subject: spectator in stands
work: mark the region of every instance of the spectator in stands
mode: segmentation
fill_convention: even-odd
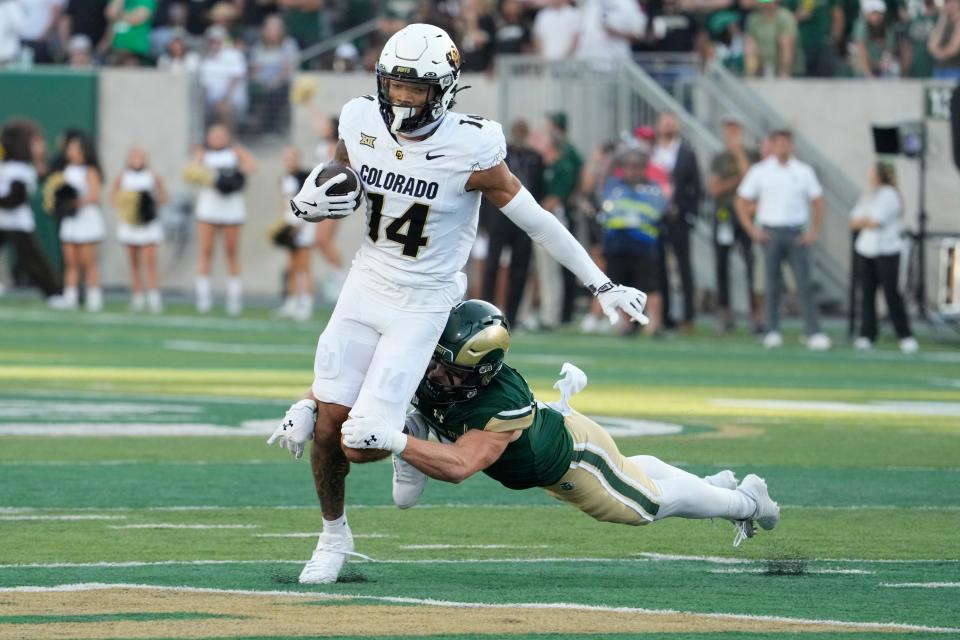
[[[59,38],[61,42],[68,42],[73,35],[83,35],[89,38],[93,48],[94,55],[98,56],[101,51],[109,46],[109,39],[104,43],[107,26],[106,10],[109,0],[67,0],[58,25]]]
[[[831,344],[829,337],[820,331],[811,278],[809,248],[816,240],[823,222],[824,204],[822,188],[812,168],[793,157],[793,134],[788,130],[774,131],[771,137],[772,155],[749,170],[737,190],[736,208],[740,223],[754,241],[762,244],[764,249],[766,286],[765,291],[767,332],[763,341],[765,348],[778,348],[784,343],[780,330],[779,309],[782,285],[781,264],[785,259],[789,261],[797,287],[803,314],[806,345],[810,350],[827,350]]]
[[[106,9],[106,15],[112,31],[111,57],[114,64],[133,66],[151,63],[150,33],[157,4],[156,0],[111,0]]]
[[[192,162],[184,169],[184,179],[200,188],[195,208],[197,225],[198,263],[196,286],[196,308],[199,313],[207,313],[212,309],[213,299],[210,278],[211,263],[216,236],[222,232],[229,276],[226,295],[226,310],[229,315],[239,315],[242,311],[242,289],[239,258],[240,232],[247,215],[243,192],[247,176],[256,170],[255,159],[246,149],[233,143],[230,130],[224,124],[215,124],[207,130],[204,147],[194,149]]]
[[[131,311],[138,312],[148,308],[151,313],[160,313],[163,308],[157,273],[157,250],[163,239],[163,231],[158,215],[158,208],[167,201],[167,193],[164,184],[159,175],[148,166],[148,157],[140,146],[134,145],[128,152],[126,166],[114,181],[111,192],[111,201],[118,214],[117,239],[126,249],[130,263],[131,285]]]
[[[279,132],[284,130],[289,120],[289,96],[292,79],[299,62],[299,50],[294,39],[286,35],[284,23],[279,15],[269,15],[264,22],[260,39],[253,47],[250,55],[251,77],[251,90],[253,95],[254,107],[258,117],[259,132]]]
[[[38,175],[43,173],[46,150],[42,134],[33,122],[25,120],[9,120],[0,131],[0,148],[3,152],[0,156],[0,248],[8,243],[16,250],[18,261],[23,267],[33,285],[40,289],[49,302],[53,302],[60,291],[59,278],[51,268],[38,240],[34,215],[30,202],[37,189]],[[6,4],[14,4],[10,0],[6,2],[0,1],[0,15]]]
[[[915,353],[918,349],[918,343],[912,334],[902,298],[898,290],[900,254],[902,250],[902,198],[897,188],[894,166],[891,162],[879,161],[872,166],[868,177],[870,189],[858,202],[851,214],[851,228],[858,233],[855,244],[855,251],[861,278],[861,327],[859,336],[854,343],[855,349],[870,350],[877,338],[876,297],[878,285],[882,288],[891,320],[899,340],[900,349],[905,353]]]
[[[240,0],[239,6],[241,6],[239,20],[240,26],[243,32],[242,39],[247,47],[252,47],[260,36],[261,28],[268,16],[275,15],[280,12],[279,0]]]
[[[533,31],[534,50],[544,59],[550,61],[565,60],[571,58],[576,49],[581,27],[580,12],[572,6],[569,0],[549,0],[548,4],[538,11],[534,20]]]
[[[328,22],[323,11],[327,0],[278,0],[278,4],[281,9],[288,34],[294,38],[300,48],[306,48],[319,42],[325,34],[326,26]]]
[[[724,10],[716,12],[707,19],[707,28],[712,40],[712,51],[710,55],[717,58],[724,67],[739,75],[744,73],[744,38],[740,25],[740,18],[736,12]]]
[[[0,67],[18,62],[21,56],[20,32],[24,23],[25,18],[23,10],[17,0],[0,0]]]
[[[528,275],[532,249],[532,240],[499,210],[484,199],[482,207],[489,239],[488,251],[483,273],[481,298],[495,301],[503,248],[509,249],[509,267],[507,280],[505,313],[509,325],[515,326]],[[529,127],[525,120],[519,119],[512,123],[510,131],[510,143],[507,148],[507,165],[538,202],[544,197],[544,161],[541,155],[528,145]]]
[[[199,74],[205,97],[206,117],[207,122],[221,121],[232,129],[245,114],[248,102],[247,77],[247,64],[243,53],[234,47],[225,29],[221,26],[211,26],[206,33],[207,50],[200,64]]]
[[[529,53],[532,49],[532,39],[530,26],[525,18],[520,0],[501,0],[499,13],[497,17],[497,26],[495,36],[495,51],[496,55],[511,54],[522,54]]]
[[[937,22],[928,39],[928,46],[930,53],[936,61],[933,77],[938,79],[951,80],[955,82],[960,82],[960,0],[944,0]]]
[[[24,13],[24,18],[20,29],[21,45],[29,52],[31,61],[42,64],[52,63],[57,53],[57,26],[66,0],[18,0]]]
[[[184,38],[189,40],[187,29],[188,19],[188,12],[186,4],[182,2],[174,2],[157,9],[158,19],[150,35],[151,51],[157,59],[167,52],[170,42],[176,38]],[[166,11],[165,19],[160,22],[159,18],[161,9]]]
[[[579,166],[571,162],[571,158],[565,155],[565,142],[559,135],[549,134],[544,145],[538,149],[544,161],[544,196],[541,203],[544,208],[556,216],[562,223],[567,224],[567,212],[566,201],[576,187],[578,178]],[[564,283],[561,267],[540,244],[533,244],[533,255],[537,281],[537,290],[539,298],[539,311],[536,319],[525,314],[525,327],[535,330],[539,329],[552,330],[558,327],[561,322],[564,302]]]
[[[858,75],[868,78],[895,77],[900,76],[899,53],[895,27],[886,21],[886,6],[883,0],[863,0],[863,14],[855,25],[852,36],[855,49],[853,60],[854,67]]]
[[[456,25],[459,36],[458,42],[463,60],[462,71],[489,71],[492,67],[496,35],[496,24],[494,18],[490,13],[487,0],[463,0],[461,5],[459,18]]]
[[[311,255],[317,229],[322,225],[335,222],[331,220],[315,223],[307,222],[294,214],[290,206],[290,201],[299,191],[310,171],[301,166],[299,155],[294,148],[288,147],[283,150],[282,158],[284,173],[281,179],[281,189],[282,201],[280,205],[286,232],[282,238],[274,237],[274,242],[287,248],[289,258],[286,273],[285,301],[276,313],[277,317],[306,321],[312,317],[314,300],[314,284],[311,273]]]
[[[757,9],[749,14],[746,23],[746,35],[744,43],[745,63],[745,72],[747,76],[782,77],[790,77],[794,71],[797,33],[796,19],[790,11],[780,6],[777,0],[758,0]]]
[[[758,294],[754,293],[754,268],[752,241],[738,221],[734,202],[737,188],[751,166],[759,160],[759,154],[744,145],[741,121],[732,115],[723,119],[722,135],[725,149],[712,158],[707,186],[714,203],[714,245],[716,256],[718,325],[721,333],[728,333],[733,326],[730,305],[729,265],[731,253],[739,246],[746,270],[746,290],[753,317],[754,331],[758,331],[762,323],[762,309]]]
[[[838,0],[784,0],[784,6],[792,11],[797,23],[799,45],[797,55],[802,64],[804,75],[811,77],[833,77],[836,72],[836,52],[838,43],[843,43],[843,10]]]
[[[74,69],[88,69],[93,66],[92,49],[92,43],[86,35],[78,34],[71,37],[68,43],[67,48],[68,59],[67,62],[70,67]]]
[[[900,41],[900,64],[903,76],[913,78],[928,78],[932,76],[934,67],[934,61],[927,44],[938,18],[938,8],[935,0],[925,0],[919,13],[910,18],[905,25],[903,36]]]
[[[681,331],[688,332],[692,330],[695,313],[694,302],[694,285],[691,261],[689,233],[697,218],[702,194],[702,185],[696,155],[691,146],[681,139],[679,121],[675,113],[664,111],[657,121],[657,138],[650,161],[668,173],[671,185],[670,206],[663,220],[663,233],[660,238],[661,246],[660,290],[663,296],[664,324],[670,328],[674,323],[670,317],[669,294],[669,282],[665,257],[667,247],[673,252],[679,272],[683,297],[683,318],[680,327]]]
[[[208,17],[210,26],[219,26],[225,29],[232,42],[241,50],[245,50],[246,46],[244,35],[238,24],[239,13],[234,3],[228,0],[222,0],[214,4],[210,11]]]
[[[201,58],[199,54],[189,48],[189,40],[187,32],[183,30],[174,30],[164,52],[160,56],[157,63],[159,68],[175,72],[195,74],[200,70]]]
[[[637,288],[648,294],[646,311],[650,321],[645,330],[650,335],[658,334],[663,313],[660,291],[660,266],[658,244],[661,220],[670,204],[657,184],[646,177],[649,149],[645,144],[622,151],[614,163],[620,177],[609,176],[604,185],[602,205],[599,220],[603,226],[603,253],[607,273],[618,282]],[[622,335],[629,335],[640,329],[638,324],[621,322]]]
[[[60,217],[60,237],[64,263],[64,291],[57,308],[64,309],[73,309],[77,307],[79,282],[83,279],[85,286],[85,306],[88,311],[97,312],[102,311],[103,301],[98,268],[98,248],[105,235],[105,226],[100,203],[103,179],[93,141],[87,134],[71,138],[65,148],[66,166],[63,170],[63,182],[72,190],[57,213]]]
[[[647,27],[647,17],[636,0],[584,0],[581,5],[582,25],[576,54],[580,59],[610,60],[630,57],[632,44],[643,36]]]

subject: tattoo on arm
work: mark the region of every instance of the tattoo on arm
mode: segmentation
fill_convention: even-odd
[[[350,161],[345,143],[342,139],[338,141],[335,151],[334,161],[341,164],[348,165],[350,164]]]

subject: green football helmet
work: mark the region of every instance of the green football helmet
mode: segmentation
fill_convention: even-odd
[[[480,300],[469,300],[460,303],[452,309],[444,330],[436,347],[424,380],[424,389],[431,400],[437,404],[450,404],[470,400],[476,396],[481,388],[489,384],[500,370],[510,345],[510,336],[507,322],[501,311],[490,303]]]

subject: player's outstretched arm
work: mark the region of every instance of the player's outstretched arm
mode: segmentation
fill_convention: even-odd
[[[646,325],[649,321],[643,313],[646,301],[646,294],[633,288],[614,284],[595,263],[587,251],[557,218],[538,204],[532,195],[511,172],[504,162],[492,168],[473,173],[466,185],[467,190],[479,190],[512,221],[529,235],[531,239],[545,247],[552,257],[577,276],[597,297],[605,313],[612,322],[616,322],[621,312],[642,325]]]
[[[447,482],[458,483],[489,466],[499,458],[510,441],[516,436],[516,432],[494,432],[470,430],[452,444],[441,443],[418,439],[384,426],[378,425],[369,420],[359,418],[348,420],[341,429],[344,445],[354,448],[386,450],[401,456],[405,461],[431,478]]]

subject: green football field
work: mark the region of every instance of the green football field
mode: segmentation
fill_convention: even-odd
[[[544,401],[557,399],[551,385],[565,360],[587,372],[591,383],[572,405],[610,428],[627,456],[645,452],[702,475],[726,468],[763,476],[782,508],[781,525],[733,549],[734,527],[729,522],[669,520],[641,528],[598,523],[538,491],[512,492],[481,475],[457,486],[430,481],[420,506],[403,512],[390,504],[390,462],[353,467],[348,479],[348,513],[359,553],[336,585],[300,586],[296,577],[315,545],[321,523],[308,462],[264,444],[278,419],[311,382],[313,349],[323,323],[296,324],[271,319],[267,311],[251,310],[244,318],[200,317],[177,305],[160,317],[130,315],[117,303],[100,315],[49,312],[37,302],[0,300],[0,638],[286,638],[314,636],[488,638],[769,638],[799,635],[934,638],[960,635],[960,349],[927,340],[913,357],[901,355],[891,341],[866,354],[841,345],[827,353],[808,353],[789,332],[785,349],[767,353],[748,335],[716,338],[705,327],[695,336],[657,341],[561,333],[516,335],[508,361],[522,371]]]

